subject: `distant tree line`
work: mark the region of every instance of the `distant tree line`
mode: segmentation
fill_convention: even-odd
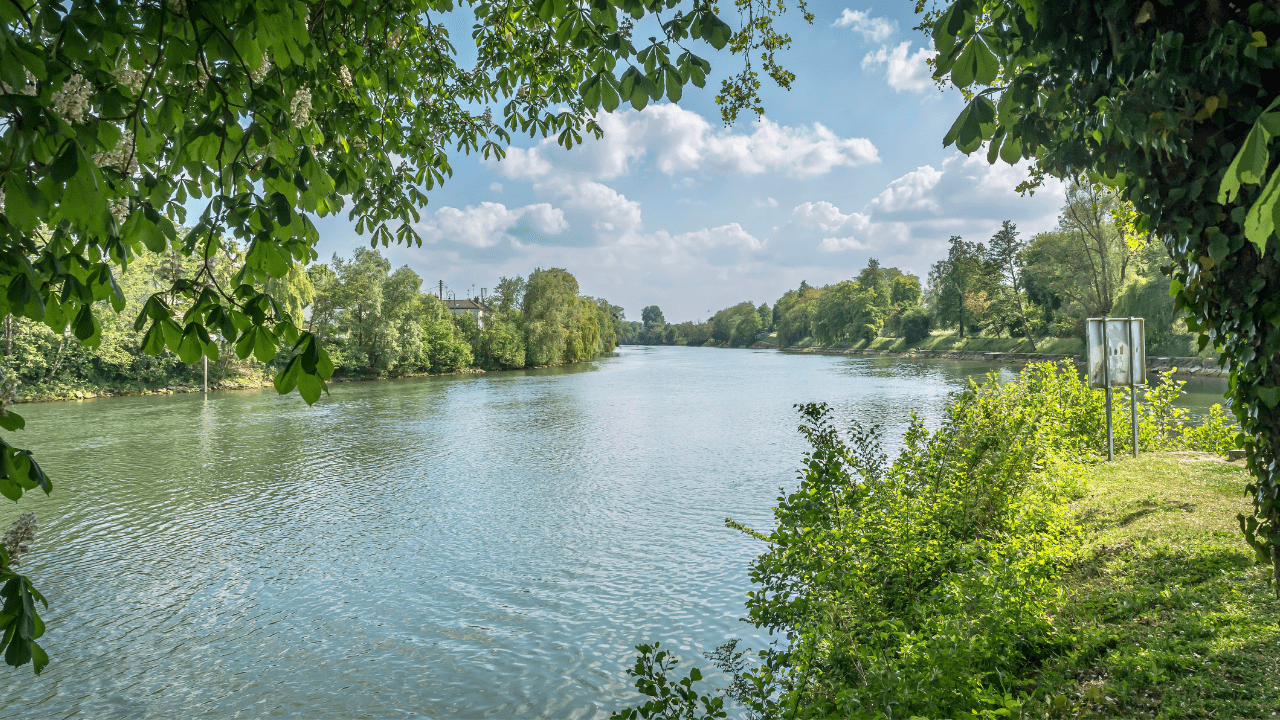
[[[871,340],[881,335],[902,336],[914,341],[929,336],[929,315],[921,305],[922,293],[920,279],[896,268],[883,268],[872,258],[855,279],[817,288],[802,282],[798,289],[786,292],[771,308],[766,302],[756,307],[752,302],[744,302],[717,312],[708,321],[667,324],[658,306],[647,306],[642,313],[642,322],[622,322],[618,332],[619,344],[710,345],[729,347],[749,346],[775,332],[777,342],[788,346],[809,338],[825,344],[853,343]]]
[[[619,344],[749,346],[773,333],[775,344],[857,345],[869,343],[880,337],[902,338],[912,345],[927,339],[932,329],[953,330],[963,337],[981,336],[1025,339],[1033,350],[1044,338],[1081,338],[1087,317],[1132,315],[1146,318],[1148,351],[1153,354],[1190,355],[1192,338],[1171,299],[1162,246],[1132,232],[1133,210],[1104,187],[1079,182],[1070,186],[1056,227],[1024,241],[1013,222],[1006,221],[986,243],[952,236],[947,256],[932,265],[924,287],[918,278],[897,268],[883,268],[875,258],[853,279],[817,288],[804,282],[778,299],[772,307],[745,302],[720,311],[705,322],[667,323],[657,305],[644,308],[640,322],[619,322],[617,331]]]
[[[1132,210],[1107,188],[1080,182],[1069,187],[1057,226],[1026,241],[1020,238],[1015,225],[1007,220],[987,244],[952,236],[948,256],[931,267],[925,299],[935,325],[942,328],[954,328],[962,335],[1026,338],[1034,348],[1037,338],[1082,338],[1087,317],[1130,316],[1145,317],[1148,349],[1153,354],[1190,355],[1192,338],[1175,306],[1166,272],[1168,260],[1162,245],[1131,231]]]
[[[295,264],[284,278],[270,280],[270,291],[300,327],[315,333],[323,340],[340,377],[381,377],[455,372],[472,368],[509,369],[583,361],[613,349],[616,341],[615,316],[622,311],[604,300],[582,296],[575,277],[564,269],[536,269],[528,277],[500,278],[482,323],[472,314],[454,314],[436,295],[423,291],[422,277],[407,267],[396,268],[376,249],[358,249],[349,259],[335,255],[329,263]],[[180,278],[193,276],[198,268],[188,259],[148,253],[137,257],[117,277],[127,305],[118,315],[104,300],[93,307],[94,321],[102,326],[97,346],[89,347],[75,341],[68,332],[55,333],[47,324],[7,315],[0,326],[0,364],[6,376],[19,379],[26,394],[48,395],[79,388],[105,390],[200,384],[203,372],[202,363],[186,364],[168,350],[154,357],[142,353],[143,332],[133,324],[148,297]],[[286,347],[265,363],[254,359],[239,360],[223,338],[217,338],[222,352],[208,367],[210,383],[258,379],[288,362],[291,357]],[[231,250],[218,256],[214,276],[229,286],[243,262],[243,252]]]

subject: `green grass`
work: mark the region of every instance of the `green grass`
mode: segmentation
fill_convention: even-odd
[[[1086,496],[1075,505],[1085,537],[1082,554],[1064,578],[1055,623],[1064,635],[1060,653],[1044,662],[1036,682],[1056,701],[1049,717],[1166,718],[1271,718],[1280,710],[1280,605],[1267,581],[1268,569],[1255,564],[1240,535],[1235,516],[1249,507],[1242,490],[1248,477],[1242,468],[1209,454],[1186,452],[1148,455],[1097,466]]]

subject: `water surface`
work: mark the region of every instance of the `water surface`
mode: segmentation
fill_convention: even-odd
[[[269,391],[113,399],[25,406],[28,432],[14,442],[30,445],[56,484],[54,496],[23,501],[17,508],[37,511],[41,530],[27,570],[51,601],[45,645],[53,662],[39,678],[8,670],[0,717],[121,718],[250,718],[295,715],[314,718],[603,718],[633,697],[625,673],[638,642],[659,639],[705,667],[700,655],[732,636],[765,643],[741,618],[749,563],[759,543],[724,527],[725,516],[766,528],[779,486],[792,485],[802,451],[793,403],[826,400],[845,416],[886,426],[891,448],[913,409],[933,427],[949,393],[991,368],[976,363],[791,355],[767,351],[627,347],[611,358],[561,369],[338,385],[315,408]],[[0,518],[7,525],[18,509],[7,503]]]

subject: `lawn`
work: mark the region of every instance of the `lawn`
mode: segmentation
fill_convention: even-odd
[[[1280,711],[1280,608],[1264,567],[1256,565],[1240,534],[1235,516],[1249,507],[1243,491],[1247,476],[1243,468],[1206,453],[1159,453],[1096,466],[1087,494],[1075,506],[1083,533],[1083,550],[1064,577],[1055,622],[1064,634],[1063,652],[1044,662],[1037,683],[1054,699],[1052,717],[1165,718],[1271,718]]]

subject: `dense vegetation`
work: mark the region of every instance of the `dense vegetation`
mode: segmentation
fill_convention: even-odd
[[[1033,352],[1047,338],[1082,338],[1086,317],[1135,315],[1146,319],[1148,354],[1180,356],[1194,354],[1193,339],[1171,296],[1162,247],[1132,231],[1132,209],[1107,187],[1081,182],[1070,185],[1057,227],[1026,240],[1008,220],[986,243],[951,237],[948,255],[932,265],[923,289],[919,279],[896,268],[882,268],[874,258],[854,279],[818,288],[803,283],[777,300],[772,307],[747,302],[722,310],[705,322],[666,323],[658,306],[645,307],[641,322],[622,323],[619,328],[619,344],[747,346],[776,332],[775,344],[841,346],[867,344],[879,337],[903,338],[911,346],[928,337],[931,329],[955,329],[960,336],[1023,339]],[[760,323],[750,317],[754,309]]]
[[[1103,697],[1064,692],[1081,670],[1102,663],[1108,638],[1087,627],[1100,618],[1064,604],[1063,588],[1099,551],[1085,540],[1083,524],[1092,520],[1072,508],[1087,494],[1090,468],[1104,448],[1102,393],[1086,388],[1071,365],[1033,364],[1016,380],[1002,384],[993,377],[956,397],[936,432],[914,419],[905,433],[902,451],[890,462],[880,448],[878,429],[855,425],[845,434],[824,405],[803,406],[801,431],[812,445],[802,462],[798,486],[778,498],[773,532],[760,533],[729,520],[728,524],[768,543],[750,568],[755,589],[747,596],[748,621],[779,639],[752,658],[730,644],[710,656],[733,680],[725,694],[754,717],[829,718],[1072,717]],[[1166,378],[1139,414],[1144,451],[1182,449],[1220,451],[1232,446],[1236,430],[1217,409],[1203,425],[1190,424],[1170,403],[1182,386]],[[716,717],[718,710],[693,692],[654,696],[622,717]],[[670,656],[655,664],[654,646],[642,646],[635,673],[639,690],[674,686],[654,676],[674,671]],[[1131,657],[1125,670],[1126,691],[1158,684],[1141,657]],[[1247,559],[1239,548],[1228,565],[1239,568]],[[1147,606],[1162,599],[1144,596]]]
[[[434,294],[423,292],[421,277],[407,267],[394,269],[377,249],[359,249],[349,260],[336,256],[327,264],[294,265],[284,277],[270,281],[268,287],[305,330],[313,333],[327,346],[337,377],[375,377],[455,372],[472,368],[507,369],[580,361],[614,349],[614,308],[604,301],[581,296],[574,276],[562,269],[536,270],[527,278],[502,278],[482,323],[472,314],[452,314]],[[199,268],[179,256],[143,253],[118,278],[126,303],[120,314],[104,302],[93,306],[94,320],[100,327],[100,343],[94,348],[75,342],[69,331],[56,332],[49,324],[9,315],[0,326],[0,368],[8,379],[19,381],[21,394],[39,398],[79,393],[128,392],[177,385],[198,386],[204,379],[200,360],[188,363],[167,348],[154,356],[144,353],[145,334],[131,323],[151,296],[176,278],[191,277]],[[293,355],[282,347],[262,361],[252,356],[239,360],[229,340],[213,335],[220,350],[208,367],[210,384],[259,383],[286,367]],[[236,272],[244,257],[232,249],[219,256],[214,273],[225,279]],[[169,301],[182,310],[181,297]]]
[[[1212,346],[1228,369],[1231,409],[1242,428],[1251,480],[1244,488],[1254,502],[1251,514],[1239,516],[1240,528],[1259,561],[1272,564],[1277,598],[1280,593],[1280,364],[1273,362],[1280,348],[1280,243],[1271,240],[1280,224],[1280,172],[1272,169],[1272,141],[1279,131],[1280,4],[1274,2],[1060,0],[1050,3],[1009,0],[916,1],[936,50],[934,79],[954,85],[970,100],[942,141],[969,155],[985,146],[988,162],[1032,160],[1031,188],[1048,175],[1069,180],[1084,177],[1115,189],[1133,208],[1133,229],[1158,239],[1167,253],[1175,302],[1202,349]]]

